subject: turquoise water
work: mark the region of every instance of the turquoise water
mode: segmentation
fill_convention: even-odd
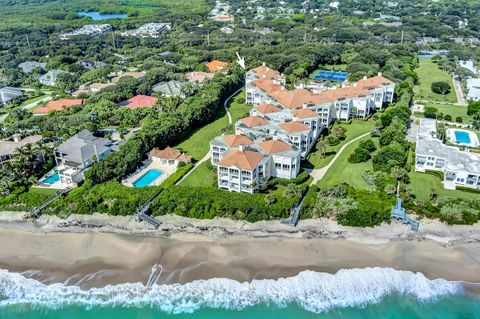
[[[54,174],[45,179],[43,182],[49,184],[54,184],[54,183],[59,181],[60,180],[60,176],[59,176],[58,172]]]
[[[454,131],[455,135],[455,138],[457,143],[461,143],[465,144],[470,145],[471,143],[470,137],[468,132],[462,131],[456,131],[458,130]]]
[[[102,14],[99,12],[78,12],[77,14],[82,17],[87,16],[85,17],[90,17],[91,19],[95,21],[109,19],[123,19],[128,17],[128,15],[126,14]]]
[[[15,318],[44,319],[64,318],[115,319],[125,318],[132,319],[168,318],[177,319],[218,319],[222,318],[255,319],[271,318],[276,319],[335,319],[339,318],[358,319],[380,318],[391,319],[451,319],[480,319],[480,296],[467,293],[463,283],[446,281],[442,279],[430,280],[420,274],[383,268],[341,270],[334,275],[309,271],[304,271],[294,277],[275,280],[255,280],[249,283],[242,283],[232,280],[218,278],[196,281],[184,284],[154,285],[149,289],[140,283],[128,283],[84,290],[78,287],[59,284],[46,285],[18,274],[0,270],[0,318],[5,319]]]
[[[148,186],[152,183],[159,177],[163,174],[162,171],[158,170],[149,170],[139,178],[133,183],[134,187],[139,188],[143,187]]]

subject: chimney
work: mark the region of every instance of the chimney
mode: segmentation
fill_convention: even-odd
[[[265,67],[266,65],[266,63],[264,62],[262,62],[262,66]]]
[[[367,80],[367,76],[365,76],[364,75],[363,80]]]
[[[303,103],[303,106],[301,106],[305,109],[308,108],[308,104],[307,103]]]
[[[266,79],[266,74],[263,74],[262,77],[264,79]]]
[[[244,150],[244,145],[243,144],[239,145],[239,149],[238,147],[239,151],[243,152]]]
[[[272,140],[277,141],[278,140],[278,136],[276,135],[275,134],[272,138]]]
[[[357,87],[358,83],[357,85],[357,82],[354,82],[353,85],[353,87]]]
[[[23,139],[22,138],[20,134],[14,134],[13,137],[14,142],[18,143],[19,142]]]
[[[285,88],[282,84],[281,89],[282,91],[286,89]]]
[[[382,72],[378,72],[378,76],[382,76]]]

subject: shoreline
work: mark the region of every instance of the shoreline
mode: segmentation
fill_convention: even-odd
[[[236,221],[220,219],[206,221],[192,220],[176,216],[163,216],[158,219],[163,222],[158,231],[145,224],[135,222],[132,217],[120,217],[97,215],[71,216],[68,223],[54,216],[43,216],[35,223],[18,219],[23,213],[0,213],[0,268],[18,272],[47,284],[59,282],[88,288],[128,282],[146,282],[155,263],[163,265],[162,283],[185,283],[195,280],[221,277],[242,281],[250,281],[254,279],[275,279],[295,276],[304,269],[335,274],[339,269],[381,267],[422,273],[430,279],[442,278],[447,280],[480,283],[478,268],[480,261],[480,238],[479,225],[467,226],[445,226],[433,221],[429,224],[424,223],[419,233],[412,232],[406,225],[384,225],[371,229],[343,227],[331,221],[323,220],[304,220],[295,228],[275,222],[263,222],[252,224]]]

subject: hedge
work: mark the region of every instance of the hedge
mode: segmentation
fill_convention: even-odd
[[[476,189],[462,186],[458,186],[457,185],[456,190],[470,193],[479,194],[480,194],[480,189]]]
[[[298,185],[304,183],[309,177],[309,175],[307,171],[304,170],[294,178],[293,179],[289,179],[276,177],[269,180],[268,185],[268,186],[272,186],[279,185],[286,186],[293,183]]]
[[[438,177],[442,182],[444,179],[444,172],[440,171],[430,170],[425,170],[425,172],[424,173]]]

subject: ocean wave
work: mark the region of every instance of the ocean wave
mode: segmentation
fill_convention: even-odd
[[[47,285],[16,273],[0,270],[0,307],[12,305],[27,305],[31,307],[44,307],[56,309],[77,304],[88,308],[101,306],[120,307],[153,307],[169,313],[192,312],[203,307],[239,310],[260,304],[267,304],[284,307],[294,302],[307,311],[318,313],[334,308],[360,306],[379,302],[388,295],[397,294],[411,296],[421,301],[431,301],[443,296],[463,292],[460,282],[452,282],[442,279],[429,280],[423,274],[384,268],[366,268],[364,269],[343,269],[334,274],[309,271],[304,271],[293,277],[273,280],[256,280],[242,283],[234,280],[219,278],[199,280],[184,284],[160,284],[147,288],[141,283],[127,283],[83,290],[76,286],[68,286],[59,283]]]

